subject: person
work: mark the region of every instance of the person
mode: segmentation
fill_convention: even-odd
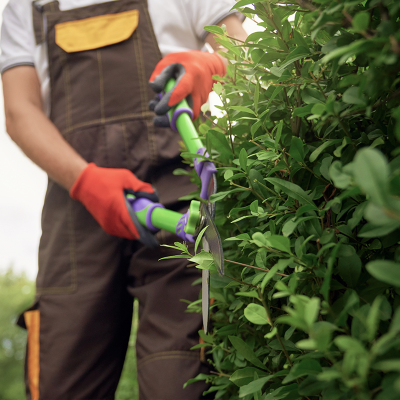
[[[187,268],[184,260],[158,260],[169,253],[166,248],[149,249],[138,241],[140,235],[128,215],[124,201],[124,189],[155,199],[155,188],[161,203],[168,208],[181,212],[188,205],[178,199],[193,189],[187,177],[172,175],[175,169],[182,166],[179,150],[179,134],[170,129],[154,126],[148,104],[154,95],[147,82],[151,80],[155,89],[170,76],[178,77],[179,83],[156,107],[161,114],[183,97],[191,97],[196,117],[211,88],[213,74],[225,74],[225,63],[219,55],[200,51],[206,42],[217,48],[214,37],[203,29],[204,25],[225,24],[230,35],[242,39],[247,36],[237,15],[231,9],[233,0],[148,0],[121,0],[108,2],[91,0],[10,0],[3,13],[0,65],[2,76],[7,132],[31,160],[47,172],[49,179],[42,214],[42,235],[39,248],[39,269],[36,283],[37,291],[34,303],[20,318],[20,324],[28,329],[26,368],[26,392],[29,400],[113,400],[121,372],[131,328],[133,296],[139,300],[139,325],[137,337],[138,383],[141,400],[192,400],[201,398],[205,385],[199,382],[183,388],[185,381],[208,369],[190,348],[198,342],[198,331],[201,327],[201,315],[185,313],[185,305],[179,299],[196,300],[199,288],[191,284],[199,278],[198,270]],[[161,244],[170,244],[177,240],[177,236],[161,231],[156,235]]]

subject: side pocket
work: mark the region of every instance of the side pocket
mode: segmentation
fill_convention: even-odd
[[[139,19],[139,10],[131,10],[119,13],[97,16],[75,21],[71,21],[60,23],[55,26],[55,43],[66,52],[71,53],[96,49],[121,42],[129,38],[137,28]]]
[[[26,311],[19,317],[18,324],[20,326],[27,329],[28,332],[26,360],[26,365],[27,371],[26,371],[30,394],[31,394],[31,400],[39,400],[39,378],[40,366],[39,362],[40,352],[40,343],[39,339],[40,333],[40,312],[38,309],[38,303],[36,303]]]

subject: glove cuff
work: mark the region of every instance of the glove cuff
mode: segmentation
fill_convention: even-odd
[[[98,168],[94,163],[89,163],[82,171],[70,189],[69,194],[72,199],[76,200],[80,200],[82,189],[84,187],[89,175],[90,175],[92,170]]]

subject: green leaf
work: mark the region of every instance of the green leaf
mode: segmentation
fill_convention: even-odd
[[[331,146],[339,143],[342,142],[342,139],[336,139],[332,140],[326,141],[315,150],[312,152],[309,158],[310,163],[311,162],[314,162],[323,151],[324,153],[324,150]]]
[[[280,250],[287,253],[291,253],[290,248],[290,239],[286,237],[276,235],[272,235],[266,238],[266,245],[273,248]]]
[[[214,342],[213,338],[209,335],[206,334],[203,330],[199,330],[198,332],[200,337],[202,338],[204,342],[212,344],[213,342],[214,344]]]
[[[190,261],[197,264],[202,268],[206,269],[214,262],[213,259],[212,255],[210,253],[203,250],[201,252],[195,255],[191,258],[188,260]]]
[[[271,375],[270,375],[265,377],[257,379],[251,382],[247,385],[241,387],[239,393],[239,398],[242,398],[247,396],[258,391],[260,391],[267,382],[275,376]]]
[[[306,87],[301,93],[301,94],[303,101],[307,104],[324,103],[327,101],[326,100],[321,92],[315,89],[309,88]]]
[[[308,45],[304,38],[297,30],[293,30],[294,36],[294,40],[297,45],[297,46],[301,46],[307,49],[308,49]]]
[[[367,30],[369,25],[370,20],[370,16],[368,12],[359,12],[353,17],[352,24],[355,31],[359,32],[363,32]]]
[[[227,191],[223,192],[219,192],[210,196],[210,202],[212,202],[212,203],[223,199],[227,196],[231,194],[236,192],[240,192],[245,191],[245,189],[237,188],[238,189],[234,189]]]
[[[237,296],[248,297],[255,298],[261,301],[259,298],[258,293],[256,290],[252,290],[254,291],[246,292],[238,292],[234,294]]]
[[[247,153],[245,149],[246,148],[242,148],[239,155],[239,162],[242,169],[243,170],[246,172],[247,170],[247,157],[248,159]]]
[[[266,311],[262,306],[253,303],[251,304],[250,304],[245,308],[244,313],[245,317],[251,322],[257,325],[263,325],[270,324],[268,320],[268,317]]]
[[[277,132],[275,138],[275,146],[276,148],[280,148],[280,142],[283,126],[283,120],[281,120],[277,126]]]
[[[215,34],[224,35],[224,33],[223,29],[219,26],[213,25],[208,25],[210,26],[205,26],[203,29],[207,31]]]
[[[352,180],[351,176],[343,171],[342,164],[340,161],[337,160],[333,162],[329,168],[329,174],[334,183],[335,186],[340,189],[345,189],[349,186],[350,186]]]
[[[389,360],[385,360],[377,362],[373,365],[373,369],[380,370],[386,372],[393,371],[400,372],[400,359],[393,359]]]
[[[312,114],[320,116],[321,115],[326,111],[326,105],[321,103],[318,103],[314,104],[311,111],[312,111]]]
[[[311,103],[306,106],[295,108],[293,112],[293,116],[296,117],[294,116],[304,117],[309,115],[312,114],[312,108],[314,107],[314,103]]]
[[[208,376],[207,374],[202,374],[202,373],[193,378],[188,380],[183,386],[184,389],[189,385],[192,383],[193,383],[200,381],[205,380],[209,377]]]
[[[262,377],[266,375],[266,372],[256,368],[252,367],[248,367],[241,369],[237,370],[233,373],[229,379],[236,385],[240,387],[248,384],[254,380],[254,375],[256,372],[259,377]]]
[[[319,362],[315,360],[311,359],[303,359],[299,364],[295,364],[290,371],[289,375],[286,376],[282,383],[286,384],[302,376],[311,375],[317,375],[322,372],[322,368]]]
[[[264,338],[270,339],[275,336],[277,332],[278,332],[276,327],[274,327],[271,331],[264,336]]]
[[[322,59],[322,63],[326,64],[327,63],[333,59],[349,54],[349,56],[352,54],[358,54],[369,49],[371,45],[372,44],[368,43],[366,39],[362,39],[355,41],[348,45],[339,47],[332,51],[328,54]]]
[[[299,138],[295,137],[292,137],[292,139],[290,149],[290,156],[299,162],[304,162],[304,160],[303,141]]]
[[[255,88],[254,97],[254,104],[255,112],[257,115],[258,109],[259,93],[260,87],[260,83],[257,79],[257,83]]]
[[[384,282],[392,286],[400,287],[400,264],[393,261],[383,260],[376,260],[368,263],[366,266],[367,271],[376,279],[382,282]]]
[[[308,376],[305,380],[300,383],[298,390],[298,394],[301,396],[317,396],[327,387],[327,383],[323,381],[319,381],[317,377],[312,375]]]
[[[266,246],[267,244],[267,242],[265,236],[260,232],[255,232],[252,236],[253,241],[260,247]]]
[[[233,157],[232,151],[230,146],[225,135],[221,132],[217,131],[213,129],[210,129],[207,134],[207,137],[210,141],[214,149],[215,148],[221,155],[221,161],[224,162],[229,163],[229,162]]]
[[[279,69],[283,71],[286,67],[295,61],[299,60],[306,57],[310,55],[310,51],[308,47],[299,46],[301,47],[296,47],[288,56],[284,61],[279,67]]]
[[[208,227],[207,225],[206,227],[202,229],[200,233],[198,235],[196,239],[194,252],[197,253],[197,250],[201,240],[205,232]]]
[[[387,161],[380,151],[376,149],[363,148],[356,153],[354,161],[354,178],[359,187],[374,200],[377,204],[384,206],[387,202],[389,191],[389,182],[388,178],[389,174],[389,169]]]
[[[365,95],[364,97],[360,92],[360,91],[359,87],[353,87],[355,86],[348,88],[344,93],[342,98],[345,103],[349,104],[362,105],[366,105]]]
[[[345,281],[348,287],[353,288],[355,287],[357,283],[361,273],[362,263],[360,257],[356,254],[346,257],[339,257],[338,265],[338,269],[340,277]]]
[[[297,200],[302,204],[309,204],[315,206],[315,210],[317,208],[314,203],[310,198],[308,194],[299,186],[293,183],[277,178],[266,178],[266,180],[272,184],[277,187],[291,197]]]
[[[229,106],[229,109],[233,109],[234,110],[243,112],[248,113],[255,115],[257,114],[251,109],[247,107],[241,106]]]
[[[312,219],[318,219],[318,217],[316,216],[306,216],[308,217],[303,217],[295,219],[296,220],[290,219],[284,224],[284,225],[282,229],[282,233],[285,237],[289,237],[292,234],[299,224]]]
[[[231,9],[231,10],[236,9],[239,7],[243,7],[243,6],[263,1],[265,0],[239,0]]]
[[[263,279],[261,286],[262,290],[264,290],[264,289],[267,284],[278,271],[279,267],[276,263],[268,272]]]
[[[229,336],[229,339],[235,349],[248,361],[257,367],[263,369],[267,369],[265,365],[257,358],[250,346],[245,343],[241,338],[234,336]]]
[[[270,104],[283,89],[285,87],[281,86],[277,86],[274,90],[274,91],[269,99],[269,100],[266,106],[267,110],[269,108]]]

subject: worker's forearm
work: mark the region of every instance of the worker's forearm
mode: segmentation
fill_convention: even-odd
[[[26,104],[20,104],[18,109],[10,110],[6,110],[6,119],[7,131],[12,139],[30,159],[45,171],[53,179],[69,190],[82,170],[86,167],[87,163],[63,138],[57,129],[39,107],[26,101]]]

